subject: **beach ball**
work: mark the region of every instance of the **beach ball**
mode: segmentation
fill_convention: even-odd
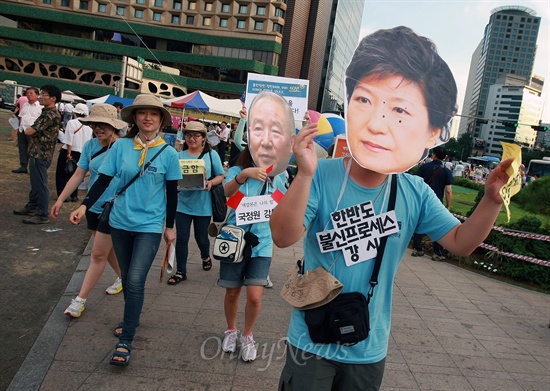
[[[309,115],[310,119],[310,123],[317,123],[318,129],[318,134],[314,141],[326,150],[333,143],[334,139],[334,134],[331,125],[326,117],[322,116],[319,112],[312,110],[308,110]]]
[[[332,113],[322,113],[321,115],[327,119],[331,126],[334,136],[340,135],[345,133],[345,123],[344,118],[336,114]]]

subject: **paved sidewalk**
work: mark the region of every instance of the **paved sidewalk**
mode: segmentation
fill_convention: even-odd
[[[199,252],[192,239],[190,247],[188,280],[174,287],[159,283],[161,259],[164,249],[162,245],[148,278],[144,306],[129,366],[121,369],[108,364],[116,341],[111,331],[122,318],[123,296],[106,296],[103,291],[114,281],[115,273],[108,269],[88,299],[82,318],[71,320],[62,313],[78,291],[89,261],[89,245],[67,289],[10,386],[8,391],[53,390],[221,390],[276,390],[284,359],[284,344],[290,309],[278,295],[289,266],[302,255],[301,243],[286,249],[277,249],[270,274],[276,287],[265,291],[262,311],[255,330],[255,339],[260,345],[258,360],[250,364],[221,351],[221,341],[226,325],[223,310],[224,290],[216,285],[219,269],[217,263],[209,273],[201,269]],[[550,386],[550,296],[504,284],[444,263],[433,262],[427,257],[413,258],[408,251],[398,272],[394,288],[394,303],[392,331],[382,390],[531,390],[548,391]],[[239,313],[239,326],[243,324],[244,296]]]

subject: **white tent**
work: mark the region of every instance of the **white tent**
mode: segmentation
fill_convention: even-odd
[[[193,109],[210,113],[218,114],[233,117],[240,117],[239,113],[242,107],[240,99],[218,99],[200,91],[196,91],[181,97],[164,100],[163,104],[167,106],[188,109]]]
[[[83,98],[75,94],[71,91],[69,90],[65,90],[67,91],[63,91],[62,94],[61,101],[68,102],[86,102],[86,99]]]

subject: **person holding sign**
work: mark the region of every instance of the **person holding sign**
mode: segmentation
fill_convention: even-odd
[[[175,274],[168,279],[168,285],[175,285],[187,279],[187,262],[191,223],[193,223],[195,239],[200,250],[203,270],[208,271],[212,268],[212,262],[210,258],[210,244],[208,236],[208,228],[212,214],[212,196],[210,192],[212,186],[223,182],[225,174],[222,163],[218,154],[214,152],[206,141],[206,127],[198,121],[188,122],[187,127],[183,130],[185,142],[184,149],[178,155],[179,159],[203,159],[205,166],[205,177],[210,178],[215,175],[212,179],[207,180],[203,190],[191,190],[181,189],[178,195],[178,203],[176,216],[177,238],[175,247],[177,268]]]
[[[288,155],[286,163],[272,157],[274,151],[281,151],[280,146],[284,144],[291,149],[291,133],[294,133],[294,123],[292,109],[281,96],[270,92],[260,92],[252,103],[249,112],[249,143],[240,155],[235,165],[227,171],[225,193],[229,197],[228,206],[236,196],[241,207],[257,202],[259,206],[267,194],[275,198],[285,192],[285,170],[290,155],[286,150],[276,158]],[[257,243],[251,250],[251,256],[238,263],[221,263],[218,285],[226,289],[224,304],[227,327],[221,348],[226,352],[236,352],[238,339],[237,322],[238,305],[242,287],[246,285],[246,300],[244,329],[240,336],[241,358],[245,361],[252,361],[256,359],[257,351],[253,337],[253,329],[258,318],[261,307],[263,289],[268,283],[267,279],[273,251],[273,244],[268,220],[272,210],[265,209],[258,213],[258,222],[245,223],[234,209],[231,209],[226,224],[239,224],[250,236],[254,236]],[[266,139],[273,136],[272,142]],[[254,143],[251,138],[257,139]]]
[[[99,170],[100,174],[80,207],[71,213],[70,219],[73,224],[78,224],[88,208],[92,207],[109,185],[112,179],[116,177],[116,194],[109,218],[113,245],[121,271],[124,300],[124,320],[115,327],[114,334],[119,337],[119,341],[111,358],[110,365],[127,366],[130,360],[132,344],[139,321],[143,305],[146,279],[159,247],[162,236],[167,243],[171,243],[177,238],[173,227],[176,213],[177,199],[177,183],[182,177],[176,150],[166,144],[159,134],[161,128],[172,123],[171,116],[168,110],[164,108],[159,98],[148,94],[141,94],[136,97],[132,105],[125,107],[121,112],[121,119],[132,125],[126,136],[115,143]]]
[[[422,178],[403,173],[389,174],[403,171],[414,165],[448,128],[447,123],[454,114],[457,92],[453,76],[429,39],[419,36],[407,27],[380,30],[362,39],[346,72],[347,100],[347,135],[351,154],[349,158],[318,160],[313,142],[318,130],[315,124],[306,125],[296,137],[293,148],[299,172],[272,215],[270,222],[274,243],[279,247],[289,247],[304,235],[305,270],[313,270],[320,266],[327,270],[343,284],[342,293],[369,295],[370,332],[362,334],[354,345],[331,343],[314,343],[310,332],[317,324],[306,324],[307,312],[293,308],[287,337],[288,345],[286,364],[280,377],[279,390],[379,390],[382,381],[389,340],[393,281],[403,255],[415,231],[427,234],[450,251],[462,256],[470,254],[489,233],[503,203],[499,190],[509,179],[506,171],[512,160],[507,160],[497,166],[487,180],[484,196],[475,212],[462,224],[449,212]],[[382,238],[388,238],[381,260],[377,286],[369,285]],[[394,188],[396,196],[393,210],[388,209]],[[350,329],[339,330],[340,334],[356,332]]]

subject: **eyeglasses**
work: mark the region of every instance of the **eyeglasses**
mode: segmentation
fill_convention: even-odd
[[[46,93],[40,93],[39,96],[42,97],[49,97],[50,95]]]
[[[102,130],[108,130],[110,129],[110,125],[105,123],[93,123],[92,122],[91,127],[95,129],[96,128]]]
[[[196,140],[201,138],[203,136],[200,134],[194,134],[186,133],[185,136],[185,138],[190,139],[192,138]]]

